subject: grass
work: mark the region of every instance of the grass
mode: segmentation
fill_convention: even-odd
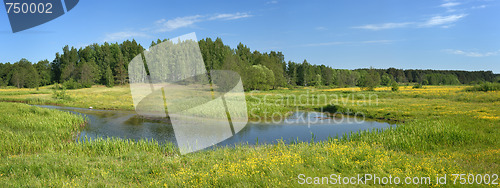
[[[56,113],[50,110],[21,104],[7,103],[0,103],[0,113],[2,118],[0,118],[1,130],[2,145],[0,148],[0,156],[4,157],[6,156],[45,151],[55,151],[60,149],[59,144],[66,142],[71,142],[73,137],[85,123],[81,118],[73,116],[67,113]],[[50,126],[48,126],[48,122],[52,122]]]
[[[25,104],[0,102],[0,158],[0,186],[67,186],[71,187],[88,186],[189,186],[199,187],[216,186],[269,187],[298,186],[298,175],[323,177],[338,174],[344,176],[369,173],[384,176],[402,177],[427,176],[434,178],[438,174],[448,174],[448,184],[452,185],[452,173],[494,174],[500,172],[500,91],[478,92],[466,92],[464,86],[426,86],[416,89],[402,85],[397,92],[392,92],[390,87],[377,88],[373,91],[361,91],[357,88],[318,89],[311,88],[299,89],[285,89],[263,92],[247,92],[247,100],[250,118],[287,114],[292,110],[326,110],[347,113],[361,113],[369,118],[399,121],[398,126],[383,131],[361,132],[353,133],[347,137],[312,143],[299,142],[290,144],[281,142],[271,145],[223,147],[180,156],[174,145],[159,145],[155,140],[137,141],[114,139],[85,140],[79,143],[72,140],[84,122],[82,118],[64,112],[30,106]],[[53,104],[88,108],[134,110],[128,87],[99,87],[66,91],[70,100],[54,99],[48,86],[38,89],[0,89],[0,101],[21,102],[33,104]]]
[[[95,86],[91,88],[87,88],[74,90],[66,90],[66,94],[70,100],[66,100],[54,98],[52,86],[45,86],[39,88],[38,92],[36,89],[0,89],[0,101],[17,102],[32,104],[44,104],[76,107],[87,108],[91,106],[97,109],[107,109],[114,110],[118,109],[127,110],[134,110],[133,104],[129,87],[124,86],[120,87],[109,88],[104,86]]]
[[[464,89],[467,91],[481,91],[485,92],[492,91],[500,91],[500,83],[494,83],[486,82],[479,85],[476,85],[472,87]]]

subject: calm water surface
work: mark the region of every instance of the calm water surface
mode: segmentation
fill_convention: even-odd
[[[326,140],[330,137],[341,136],[346,133],[364,130],[383,129],[394,125],[385,122],[367,121],[350,117],[338,118],[334,118],[318,112],[297,112],[281,121],[261,121],[259,122],[251,121],[239,132],[234,136],[216,145],[219,146],[225,146],[243,143],[253,144],[260,143],[274,143],[281,139],[285,140],[285,144],[291,141],[300,141],[309,142],[314,137],[314,141]],[[174,132],[172,126],[168,120],[151,120],[142,118],[132,111],[101,110],[67,107],[40,105],[40,107],[55,109],[69,112],[80,115],[85,116],[89,122],[81,133],[80,137],[101,138],[113,137],[138,140],[141,139],[153,139],[160,142],[169,142],[176,143]]]

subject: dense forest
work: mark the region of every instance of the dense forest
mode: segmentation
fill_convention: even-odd
[[[273,51],[264,53],[257,51],[252,51],[247,46],[240,43],[234,50],[223,43],[220,37],[214,40],[207,38],[199,41],[199,45],[207,71],[214,70],[232,70],[238,72],[241,76],[246,90],[266,90],[281,87],[314,86],[345,87],[353,86],[368,87],[372,88],[379,85],[388,86],[395,83],[402,84],[443,85],[470,84],[482,82],[499,82],[499,75],[494,74],[490,71],[422,70],[410,69],[406,70],[393,68],[385,69],[375,69],[371,68],[354,70],[338,69],[323,65],[314,65],[305,60],[301,62],[286,61],[283,53]],[[134,40],[127,40],[120,44],[116,43],[93,44],[79,49],[67,46],[62,49],[62,53],[56,53],[53,61],[45,60],[34,63],[24,59],[14,63],[0,63],[0,86],[14,86],[20,88],[31,88],[58,83],[69,89],[89,87],[95,84],[105,85],[109,87],[116,85],[123,85],[128,83],[128,63],[137,55],[142,53],[145,49]],[[150,47],[167,40],[158,40],[152,42]]]

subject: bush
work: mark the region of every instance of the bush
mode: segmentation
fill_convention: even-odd
[[[75,81],[72,78],[70,79],[67,81],[66,81],[62,84],[63,86],[63,88],[70,89],[77,89],[82,88],[82,85],[79,83]]]
[[[393,82],[392,85],[391,90],[394,91],[398,91],[399,90],[399,86],[397,82]]]
[[[324,111],[322,112],[333,113],[331,114],[336,113],[344,113],[346,110],[342,107],[338,105],[328,104],[330,105],[325,106],[322,110]]]
[[[66,90],[64,86],[63,86],[61,90],[55,89],[54,88],[52,97],[55,99],[69,100],[70,98],[70,97],[66,92]],[[56,85],[58,89],[59,88],[60,87]]]
[[[79,88],[91,88],[93,84],[92,82],[84,82],[80,83],[80,85],[81,87]]]
[[[271,70],[266,67],[262,65],[254,65],[250,67],[249,66],[247,73],[247,77],[245,81],[244,80],[244,84],[247,90],[268,90],[272,88],[275,83],[275,78],[274,74]]]
[[[94,82],[78,82],[71,78],[69,80],[64,82],[62,85],[65,89],[73,89],[88,88],[92,87],[93,83]],[[56,89],[61,89],[60,87],[56,85]]]
[[[421,84],[417,84],[412,87],[413,89],[422,88],[422,85]]]
[[[496,83],[486,82],[469,88],[464,89],[466,90],[464,91],[481,91],[485,92],[490,91],[499,91],[500,89],[500,83]]]

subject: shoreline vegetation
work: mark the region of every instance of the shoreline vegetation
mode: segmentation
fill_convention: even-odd
[[[378,107],[380,97],[394,96],[399,98],[404,97],[434,99],[438,98],[451,99],[455,101],[498,102],[498,96],[495,96],[500,90],[487,88],[495,88],[497,84],[486,83],[481,85],[469,86],[460,85],[450,86],[424,86],[420,88],[415,88],[411,86],[401,86],[400,92],[390,92],[392,87],[377,87],[372,91],[364,91],[361,87],[338,88],[327,89],[323,88],[306,87],[291,89],[287,88],[265,91],[256,90],[245,93],[247,101],[248,115],[251,120],[262,119],[272,119],[273,115],[279,118],[283,118],[295,111],[313,111],[329,113],[333,115],[353,115],[357,112],[363,113],[364,118],[397,122],[404,122],[406,115],[402,114],[383,114],[375,112],[368,112],[365,107]],[[54,85],[35,88],[0,88],[0,102],[11,102],[24,103],[32,105],[50,105],[83,108],[89,108],[105,110],[135,111],[128,85],[118,86],[111,88],[105,86],[97,85],[87,88],[68,90],[54,89]],[[64,96],[60,97],[62,92]]]
[[[160,144],[153,140],[98,139],[79,143],[72,142],[73,134],[81,129],[84,119],[70,113],[18,103],[39,104],[53,104],[83,108],[133,110],[132,100],[127,86],[116,86],[112,88],[101,86],[65,91],[65,97],[56,98],[51,85],[34,89],[0,88],[0,157],[3,162],[0,166],[0,186],[192,186],[196,187],[217,186],[261,186],[265,187],[298,186],[298,174],[304,174],[308,177],[329,177],[331,173],[346,176],[360,174],[374,174],[378,176],[423,177],[448,174],[448,186],[453,180],[450,174],[499,174],[500,167],[500,91],[466,91],[469,86],[431,86],[425,85],[421,88],[400,85],[396,93],[389,87],[377,87],[372,91],[366,91],[359,88],[301,88],[246,92],[249,116],[282,115],[294,109],[334,111],[345,114],[359,112],[371,119],[383,118],[399,121],[398,126],[379,131],[350,133],[349,138],[332,139],[318,142],[283,143],[250,146],[243,144],[232,147],[221,147],[180,156],[174,145]]]

